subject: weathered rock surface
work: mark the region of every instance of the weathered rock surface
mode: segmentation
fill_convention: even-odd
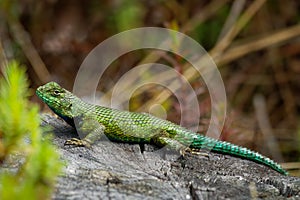
[[[138,145],[118,143],[113,143],[109,141],[100,141],[90,149],[81,147],[71,148],[63,145],[65,140],[77,136],[76,131],[61,120],[49,115],[43,115],[43,125],[48,125],[52,127],[54,133],[53,142],[57,145],[63,159],[66,163],[64,174],[59,178],[53,199],[172,199],[287,199],[300,199],[300,178],[282,175],[267,167],[254,162],[216,153],[207,152],[207,155],[201,155],[187,154],[183,158],[174,152],[160,150],[150,145],[146,145],[142,147]]]

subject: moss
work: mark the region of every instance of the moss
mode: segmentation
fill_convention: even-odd
[[[3,165],[8,159],[20,153],[25,160],[18,168],[17,172],[13,172],[9,170],[5,172],[1,169],[0,180],[0,199],[49,199],[55,184],[56,179],[61,170],[62,164],[59,158],[59,155],[49,140],[49,137],[42,137],[42,130],[40,126],[40,120],[38,107],[30,103],[28,99],[31,92],[28,88],[29,84],[25,74],[25,68],[21,67],[16,61],[10,62],[4,73],[4,78],[0,79],[0,160],[3,170]]]

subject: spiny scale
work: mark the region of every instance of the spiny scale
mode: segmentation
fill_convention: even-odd
[[[57,114],[61,117],[68,123],[74,127],[73,121],[79,120],[83,126],[77,127],[77,132],[84,130],[88,134],[81,140],[76,139],[65,141],[69,145],[81,145],[94,143],[100,136],[104,134],[110,139],[114,141],[133,143],[151,143],[160,146],[166,145],[177,150],[181,150],[187,147],[195,149],[208,149],[219,153],[233,155],[260,163],[266,165],[283,174],[288,174],[281,166],[270,159],[248,149],[226,142],[219,141],[205,136],[200,135],[184,128],[169,121],[158,118],[148,114],[129,112],[88,104],[77,97],[54,82],[50,82],[38,88],[36,92],[39,97]]]

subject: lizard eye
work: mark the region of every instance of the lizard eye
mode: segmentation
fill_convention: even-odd
[[[60,92],[58,90],[54,90],[54,94],[57,95],[59,95]]]

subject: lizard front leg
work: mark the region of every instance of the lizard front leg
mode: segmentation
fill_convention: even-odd
[[[73,138],[65,141],[64,146],[68,146],[89,147],[98,140],[104,135],[105,126],[100,123],[96,120],[92,118],[86,117],[78,117],[74,119],[75,125],[76,123],[76,128],[78,135],[84,137],[80,139],[76,138]]]

